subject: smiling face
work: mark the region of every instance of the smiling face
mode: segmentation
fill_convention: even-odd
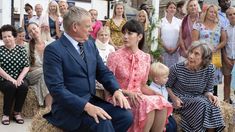
[[[119,4],[117,5],[116,6],[115,11],[115,15],[118,16],[122,16],[124,12],[124,6],[120,4]]]
[[[27,29],[30,36],[34,39],[35,39],[39,38],[41,34],[40,29],[41,28],[37,27],[39,26],[33,23],[32,23],[30,24],[29,24]]]
[[[61,14],[63,14],[67,11],[68,5],[66,2],[59,2],[59,10]]]
[[[166,11],[168,15],[173,16],[175,15],[176,11],[176,5],[172,4],[171,4],[167,7]]]
[[[146,16],[144,12],[142,11],[140,12],[139,13],[137,17],[138,21],[142,23],[145,23],[146,21]]]
[[[197,47],[193,49],[191,50],[193,51],[189,51],[187,61],[189,62],[187,63],[189,68],[192,69],[197,69],[201,67],[202,63],[202,51],[201,47]]]

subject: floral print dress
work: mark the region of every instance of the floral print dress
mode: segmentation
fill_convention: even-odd
[[[123,40],[122,36],[123,36],[122,32],[122,28],[123,26],[126,22],[126,21],[124,18],[123,20],[119,26],[115,24],[115,23],[112,18],[110,19],[106,22],[106,27],[107,25],[110,29],[111,33],[111,37],[112,41],[115,46],[122,46],[123,44]]]
[[[143,132],[144,127],[146,122],[147,116],[148,113],[154,110],[161,110],[167,108],[167,117],[170,115],[173,109],[171,104],[166,100],[163,97],[155,95],[146,95],[142,94],[141,87],[145,86],[146,82],[147,82],[150,66],[150,55],[140,50],[139,50],[135,53],[131,52],[130,50],[126,48],[122,48],[110,54],[108,58],[107,65],[109,68],[114,74],[122,89],[127,90],[133,92],[137,92],[141,94],[142,99],[139,104],[138,106],[133,106],[131,105],[131,110],[132,110],[134,117],[134,121],[132,125],[129,129],[128,131],[131,132]],[[110,96],[106,97],[107,101],[108,101],[112,103],[112,99]],[[130,104],[132,103],[128,100]]]

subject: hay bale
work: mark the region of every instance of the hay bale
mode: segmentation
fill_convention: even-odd
[[[37,99],[35,94],[33,90],[34,89],[29,88],[28,93],[25,100],[22,110],[22,115],[25,117],[30,118],[34,116],[37,112],[39,109],[39,107]],[[4,94],[3,96],[2,92],[0,92],[0,115],[4,114],[3,113],[3,98]]]
[[[235,116],[234,118],[235,114],[235,110],[232,105],[227,103],[223,101],[220,102],[220,107],[222,115],[223,118],[226,126],[224,130],[224,132],[234,132],[235,128],[235,124],[234,120]]]
[[[42,116],[50,111],[48,108],[44,109],[39,110],[39,112],[33,117],[31,125],[29,129],[30,129],[30,132],[63,132],[63,130],[56,127],[49,123],[48,122],[47,120],[42,117]]]
[[[28,93],[27,94],[26,99],[23,106],[22,111],[22,115],[25,117],[31,118],[38,112],[40,107],[39,106],[37,99],[37,98],[33,89],[29,87]]]
[[[182,130],[180,126],[179,125],[181,121],[181,115],[176,113],[173,113],[173,116],[177,124],[177,132],[181,132]]]

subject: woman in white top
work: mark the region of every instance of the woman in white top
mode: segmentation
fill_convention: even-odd
[[[103,27],[101,27],[99,31],[97,33],[97,37],[96,42],[95,42],[98,49],[100,55],[104,63],[106,64],[108,56],[110,53],[115,51],[115,49],[110,43],[109,45],[110,35],[110,31],[109,27],[105,26]]]
[[[174,16],[176,12],[176,4],[173,2],[171,1],[167,3],[166,10],[166,15],[165,17],[161,19],[160,32],[160,37],[159,37],[162,43],[162,45],[165,50],[166,51],[162,54],[163,58],[163,63],[169,67],[173,65],[178,62],[179,55],[178,51],[179,41],[179,32],[180,30],[181,20],[175,17]]]

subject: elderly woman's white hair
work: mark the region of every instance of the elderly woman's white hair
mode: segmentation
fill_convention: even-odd
[[[190,2],[195,1],[197,2],[198,12],[201,12],[201,10],[200,6],[198,2],[198,0],[187,0],[184,5],[182,9],[183,11],[183,13],[188,14],[188,7],[190,3]]]

